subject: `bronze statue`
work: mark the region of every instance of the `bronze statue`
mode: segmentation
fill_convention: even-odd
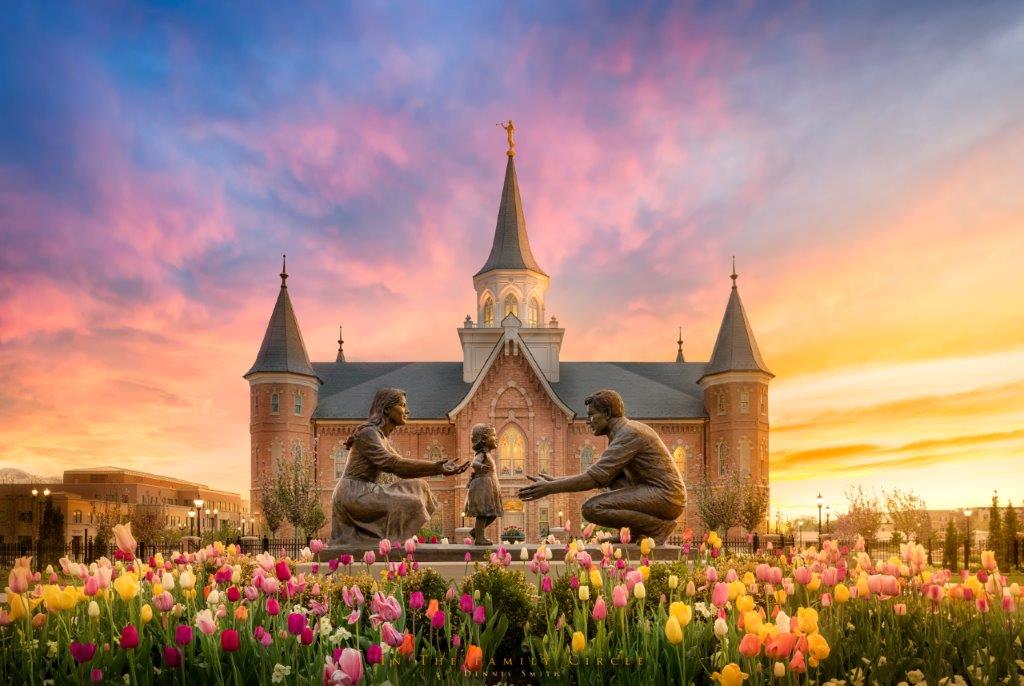
[[[339,545],[376,545],[380,539],[405,540],[415,535],[430,518],[438,506],[426,481],[415,477],[459,474],[469,467],[469,462],[431,461],[403,458],[391,444],[388,437],[396,427],[406,424],[408,408],[404,391],[393,388],[384,388],[377,391],[371,404],[368,420],[357,428],[344,444],[350,452],[344,473],[333,493],[332,543]],[[396,482],[386,485],[380,482],[386,473],[399,477]]]
[[[498,123],[497,125],[504,129],[507,135],[508,147],[507,155],[512,158],[515,154],[515,146],[514,137],[515,127],[513,122],[510,118],[507,123]]]
[[[492,545],[491,541],[486,538],[484,534],[486,527],[503,514],[495,462],[491,453],[497,446],[496,432],[493,426],[486,424],[477,424],[472,428],[471,435],[472,447],[476,456],[472,464],[473,474],[469,482],[465,511],[467,515],[475,517],[474,532],[474,545]]]
[[[588,409],[588,424],[595,435],[608,435],[608,446],[597,461],[579,475],[555,478],[543,473],[536,477],[527,477],[534,483],[519,490],[518,495],[523,500],[535,500],[555,493],[584,491],[607,487],[608,491],[591,497],[582,504],[582,515],[588,522],[615,528],[628,527],[634,536],[653,538],[662,544],[675,527],[677,519],[685,510],[685,489],[683,480],[665,444],[652,428],[643,423],[627,419],[621,395],[611,390],[600,390],[584,399]]]

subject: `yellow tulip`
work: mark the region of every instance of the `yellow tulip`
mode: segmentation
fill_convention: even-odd
[[[671,590],[675,590],[678,586],[679,580],[677,575],[670,575],[668,579],[668,585]]]
[[[158,596],[162,594],[164,589],[160,582],[153,581],[151,588],[151,596],[154,597]]]
[[[684,627],[688,625],[692,619],[692,607],[680,601],[670,603],[669,610],[670,615],[675,618],[681,627]]]
[[[851,596],[849,588],[843,584],[839,584],[835,587],[834,594],[834,601],[841,604],[848,602]]]
[[[664,629],[666,637],[670,644],[677,645],[683,641],[683,631],[678,620],[675,616],[670,616],[667,621]]]
[[[749,595],[740,595],[736,601],[736,606],[737,610],[743,613],[753,610],[755,606],[755,601],[753,597]]]
[[[648,537],[641,539],[640,544],[640,551],[642,555],[647,556],[649,555],[651,550],[654,546],[654,540]]]
[[[728,584],[729,600],[734,601],[746,591],[745,587],[741,581],[737,580]]]
[[[811,591],[815,591],[819,589],[821,585],[821,578],[819,573],[813,572],[811,581],[807,584],[807,589]]]
[[[742,580],[745,586],[749,586],[754,583],[755,583],[756,579],[753,573],[748,570],[743,576]]]
[[[730,663],[723,667],[721,673],[715,671],[712,675],[712,679],[719,682],[723,686],[741,686],[742,682],[747,679],[749,675],[741,671],[739,666],[735,663]]]
[[[641,575],[644,582],[646,583],[649,578],[650,570],[649,566],[641,565],[638,569]]]
[[[825,638],[819,633],[812,633],[807,637],[808,649],[813,657],[820,661],[826,659],[830,653],[830,648]]]
[[[643,582],[639,582],[634,585],[633,590],[633,594],[636,599],[644,599],[646,596],[646,590],[645,586]]]
[[[140,611],[140,618],[143,625],[151,621],[153,617],[153,611],[152,606],[148,604],[144,604]]]
[[[23,595],[12,591],[8,593],[8,602],[10,606],[10,616],[12,620],[20,619],[28,616],[30,611],[28,601]]]
[[[788,595],[785,590],[779,589],[774,592],[774,596],[777,604],[781,605],[785,603],[788,597]]]
[[[595,567],[591,568],[589,575],[590,585],[597,589],[601,589],[603,586],[603,578],[599,570]]]
[[[58,585],[46,585],[42,587],[43,601],[46,607],[49,612],[58,612],[64,610],[72,609],[77,604],[78,594],[74,587],[69,586],[62,590]]]
[[[797,610],[798,629],[803,633],[809,634],[818,633],[818,612],[812,608],[806,608],[802,607]]]
[[[762,627],[762,619],[760,614],[755,611],[748,611],[743,614],[744,622],[744,632],[752,634],[759,634]]]
[[[123,573],[114,580],[112,585],[122,600],[127,601],[134,599],[139,594],[139,584],[136,578],[131,573]]]
[[[590,596],[590,587],[586,585],[581,585],[578,589],[578,596],[580,600],[585,602],[589,600]]]
[[[577,631],[573,634],[572,641],[572,650],[577,653],[582,653],[586,646],[586,638],[582,631]]]

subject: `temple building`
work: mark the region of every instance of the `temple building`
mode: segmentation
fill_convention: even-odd
[[[688,485],[707,477],[712,483],[734,473],[768,487],[768,388],[772,376],[762,359],[737,289],[735,267],[725,312],[709,362],[686,361],[680,332],[674,362],[578,362],[561,360],[562,341],[567,332],[545,308],[550,279],[532,254],[514,161],[514,149],[510,148],[491,251],[473,278],[475,319],[469,315],[457,330],[463,353],[461,362],[362,362],[345,360],[341,338],[336,360],[310,363],[283,272],[277,300],[254,364],[244,376],[250,387],[252,506],[258,507],[259,476],[283,459],[312,455],[321,502],[329,519],[324,532],[330,532],[331,493],[346,464],[345,440],[366,416],[373,394],[382,387],[398,387],[408,392],[410,421],[391,435],[392,444],[408,459],[471,458],[470,428],[479,421],[495,425],[499,443],[497,460],[505,513],[487,533],[493,539],[514,525],[532,541],[569,519],[575,528],[581,523],[580,506],[589,493],[559,494],[528,504],[516,499],[516,490],[529,483],[525,475],[543,472],[558,476],[580,473],[601,455],[607,439],[591,435],[586,424],[585,396],[600,388],[612,388],[623,396],[628,416],[654,426],[672,453]],[[428,480],[440,504],[428,528],[450,538],[466,521],[462,515],[470,472]],[[692,497],[679,527],[701,528]]]

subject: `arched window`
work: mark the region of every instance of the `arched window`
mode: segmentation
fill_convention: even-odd
[[[302,396],[300,391],[296,391],[294,401],[294,411],[295,415],[302,415]]]
[[[252,413],[254,417],[258,414],[258,392],[253,393],[253,398]]]
[[[521,431],[514,425],[509,425],[502,433],[498,443],[499,455],[499,471],[502,476],[520,476],[524,474],[525,439]]]
[[[297,443],[293,445],[293,449],[292,451],[294,460],[299,461],[302,459],[302,450],[301,446]]]
[[[77,524],[82,524],[82,510],[75,510],[72,515],[72,523]]]
[[[347,464],[349,450],[344,447],[344,442],[340,441],[332,454],[332,457],[336,479],[340,479],[344,475],[344,471]]]
[[[486,328],[491,328],[495,326],[494,317],[494,305],[492,299],[488,296],[485,301],[483,307],[483,326]]]
[[[762,479],[767,479],[768,477],[767,439],[762,439],[760,447],[759,459],[760,469],[759,477]]]
[[[739,442],[739,462],[740,476],[746,478],[750,476],[751,472],[751,445],[749,439],[742,437]]]
[[[535,328],[539,326],[540,318],[540,307],[536,298],[531,298],[529,302],[528,311],[528,319],[527,326]]]
[[[427,451],[426,456],[427,459],[434,462],[441,461],[446,459],[445,453],[442,447],[435,444],[430,447]],[[431,480],[444,480],[444,475],[433,475],[428,478]]]
[[[673,459],[681,475],[685,477],[686,471],[687,454],[685,446],[679,445],[673,450]]]
[[[720,415],[726,413],[726,397],[724,392],[719,391],[717,394],[717,411]]]
[[[540,442],[537,449],[538,461],[538,471],[544,473],[550,473],[551,466],[550,463],[551,447],[548,441],[545,439]]]
[[[511,314],[517,317],[519,316],[518,301],[514,295],[510,293],[511,294],[506,295],[504,302],[504,316]]]
[[[748,413],[750,404],[749,399],[749,391],[743,389],[740,393],[739,399],[740,413]]]
[[[588,445],[584,445],[580,451],[580,469],[581,473],[585,472],[593,463],[594,455],[594,448]]]
[[[271,396],[271,414],[278,414],[280,410],[280,399],[279,394],[275,392]]]
[[[760,414],[767,414],[767,391],[762,390],[760,394]]]
[[[724,476],[727,471],[728,447],[723,439],[720,438],[715,448],[718,467],[718,472],[719,476]]]

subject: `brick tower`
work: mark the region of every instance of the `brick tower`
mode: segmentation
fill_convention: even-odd
[[[260,477],[271,472],[279,460],[292,460],[300,456],[308,460],[313,456],[313,438],[311,417],[317,405],[321,381],[311,366],[287,289],[288,274],[283,262],[280,291],[255,362],[244,376],[250,385],[251,485],[251,501],[254,511],[259,509]]]
[[[739,295],[734,261],[731,277],[733,284],[727,306],[711,357],[699,382],[704,390],[704,403],[708,418],[706,426],[706,467],[709,480],[713,483],[734,472],[740,480],[761,483],[768,489],[768,437],[769,433],[768,410],[768,385],[773,376],[763,361]]]

